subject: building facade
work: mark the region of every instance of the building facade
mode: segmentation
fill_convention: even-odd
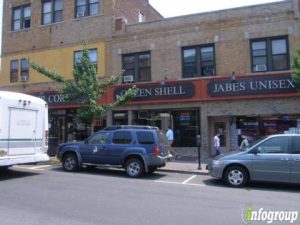
[[[79,106],[75,103],[65,101],[65,96],[57,93],[57,84],[46,77],[29,68],[28,58],[29,59],[63,75],[67,79],[72,79],[73,66],[80,57],[84,41],[88,41],[90,61],[96,64],[99,80],[111,76],[111,63],[106,59],[111,57],[111,47],[112,31],[123,23],[134,23],[150,21],[163,17],[145,0],[42,0],[4,0],[3,9],[2,60],[2,67],[0,79],[1,89],[16,91],[32,94],[43,98],[49,103],[50,137],[56,142],[61,143],[73,139],[82,139],[91,133],[91,127],[85,127],[79,124],[74,124],[74,113]],[[99,121],[96,126],[101,127],[105,125],[105,121]]]
[[[139,94],[131,103],[114,110],[108,118],[108,123],[117,124],[146,124],[158,126],[165,131],[169,125],[174,131],[175,138],[173,147],[188,151],[197,151],[196,142],[196,135],[202,135],[202,157],[206,158],[215,154],[213,143],[213,137],[217,132],[221,132],[221,147],[224,152],[238,149],[244,134],[251,142],[265,135],[286,132],[300,128],[300,120],[299,95],[291,77],[292,72],[291,67],[293,54],[300,45],[299,1],[285,1],[280,2],[218,11],[178,17],[145,23],[124,26],[122,30],[114,33],[112,41],[112,53],[113,73],[124,68],[123,85],[111,89],[111,100],[117,95],[122,93],[130,83],[136,84],[139,88]]]
[[[251,141],[268,134],[286,132],[300,127],[300,109],[297,104],[300,99],[296,85],[292,81],[291,63],[294,51],[300,46],[299,0],[293,0],[190,15],[165,19],[150,6],[147,0],[114,0],[47,0],[43,1],[17,0],[4,0],[2,62],[0,81],[1,89],[11,90],[34,94],[47,100],[50,108],[50,133],[61,142],[73,139],[83,139],[93,128],[74,123],[73,118],[78,104],[64,101],[65,96],[56,92],[56,84],[28,68],[28,58],[60,73],[71,79],[72,68],[80,52],[84,40],[88,40],[90,51],[90,60],[97,64],[99,80],[124,70],[122,84],[109,88],[108,96],[102,101],[111,102],[133,84],[139,87],[138,96],[131,102],[115,109],[107,115],[107,121],[95,121],[94,128],[98,129],[107,124],[144,124],[157,126],[165,131],[169,126],[174,130],[175,139],[172,147],[188,151],[196,151],[196,136],[201,134],[202,146],[202,157],[206,158],[214,154],[212,141],[216,132],[221,132],[221,145],[224,152],[237,149],[241,141],[241,136],[246,135]]]

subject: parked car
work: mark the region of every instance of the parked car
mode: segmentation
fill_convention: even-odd
[[[240,187],[244,185],[249,181],[264,181],[277,182],[296,183],[300,183],[300,134],[281,134],[279,135],[271,135],[258,140],[252,143],[241,151],[237,151],[228,153],[215,157],[208,166],[211,176],[222,179],[229,185],[235,187]]]
[[[77,171],[81,166],[94,167],[98,166],[117,167],[124,167],[127,175],[131,177],[139,177],[145,173],[152,173],[158,168],[166,165],[167,159],[173,157],[170,153],[170,147],[164,134],[157,127],[134,127],[124,126],[104,129],[94,133],[83,142],[76,142],[66,143],[59,146],[57,152],[57,157],[62,163],[63,168],[67,171]]]

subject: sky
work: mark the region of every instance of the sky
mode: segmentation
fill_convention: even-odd
[[[204,12],[225,9],[238,7],[250,5],[261,4],[265,3],[283,1],[281,0],[149,0],[150,3],[159,13],[165,17],[171,17],[183,15]]]
[[[152,6],[161,14],[165,17],[171,17],[189,14],[204,12],[223,9],[243,6],[250,5],[261,4],[270,2],[283,1],[281,0],[149,0]],[[0,0],[0,39],[0,44],[2,39],[2,12],[3,0]],[[1,49],[0,52],[1,54]]]

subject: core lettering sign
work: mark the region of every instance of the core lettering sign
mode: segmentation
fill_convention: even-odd
[[[159,85],[159,84],[143,86],[138,86],[138,91],[137,96],[132,100],[134,101],[149,100],[170,99],[174,99],[189,98],[193,97],[195,92],[195,88],[193,83],[184,83],[180,84],[171,84]],[[117,95],[121,96],[125,93],[128,88],[129,87],[117,87],[114,92],[115,99]]]
[[[208,94],[213,97],[220,96],[233,96],[248,95],[265,94],[288,93],[292,93],[297,92],[296,85],[292,80],[291,76],[274,76],[272,77],[262,77],[244,78],[240,78],[234,82],[231,81],[231,79],[227,79],[214,81],[209,82],[208,87]]]

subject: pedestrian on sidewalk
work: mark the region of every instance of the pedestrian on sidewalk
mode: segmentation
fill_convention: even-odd
[[[214,144],[215,152],[216,152],[214,156],[216,156],[222,154],[222,151],[220,145],[220,133],[218,132],[214,137]]]
[[[247,136],[243,135],[242,136],[243,139],[240,146],[240,150],[241,149],[245,147],[246,149],[249,145],[249,142]]]
[[[169,126],[167,131],[166,134],[167,139],[170,146],[171,147],[172,147],[172,145],[174,141],[174,133],[170,126]],[[174,159],[176,159],[177,155],[176,151],[172,148],[171,149],[171,151],[170,149],[172,156],[173,154]]]

